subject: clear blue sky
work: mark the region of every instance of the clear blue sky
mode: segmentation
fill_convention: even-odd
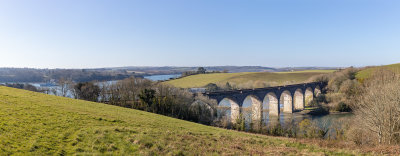
[[[358,66],[400,63],[400,1],[394,0],[253,0],[113,0],[0,0],[0,67],[76,68],[112,67],[123,66],[203,66],[226,65],[251,65],[277,67],[316,66]]]

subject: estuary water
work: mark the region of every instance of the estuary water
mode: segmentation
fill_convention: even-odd
[[[299,123],[305,119],[309,119],[311,122],[315,123],[317,127],[324,128],[337,128],[337,126],[341,126],[347,122],[353,115],[352,113],[336,113],[324,115],[314,115],[302,114],[297,112],[292,114],[288,113],[281,113],[279,117],[279,123],[284,127],[289,126],[294,124],[298,125]],[[271,121],[269,122],[273,122],[275,121]],[[273,119],[276,120],[278,119]]]
[[[167,75],[158,75],[144,76],[144,78],[154,81],[157,81],[168,80],[172,78],[176,78],[181,76],[181,74],[169,74]]]
[[[333,113],[325,115],[310,115],[303,112],[285,113],[281,112],[278,116],[271,116],[267,113],[262,113],[261,126],[264,127],[274,127],[279,126],[290,129],[299,126],[299,123],[306,119],[308,119],[312,124],[312,125],[322,129],[328,130],[328,135],[326,136],[335,137],[336,135],[336,129],[343,129],[345,125],[349,122],[353,115],[352,113]],[[246,130],[250,129],[252,124],[257,124],[252,121],[252,110],[241,110],[245,122]],[[219,118],[222,115],[228,117],[228,120],[231,115],[231,108],[223,108],[219,107],[218,110]],[[268,110],[263,110],[263,112],[268,112]]]
[[[314,115],[302,114],[298,112],[290,114],[286,113],[281,113],[279,119],[279,123],[283,126],[281,127],[299,126],[299,123],[304,120],[307,119],[311,121],[311,123],[321,129],[325,129],[328,130],[328,135],[325,137],[336,137],[336,131],[337,129],[342,130],[346,124],[348,124],[354,114],[350,113],[335,113],[324,115]],[[271,122],[266,124],[272,124],[273,122],[269,121]],[[276,121],[278,119],[274,119],[276,123]]]

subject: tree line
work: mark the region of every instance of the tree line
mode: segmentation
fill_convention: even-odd
[[[133,72],[129,72],[125,70],[117,70],[95,69],[45,69],[23,68],[0,68],[0,82],[18,82],[22,83],[29,82],[48,82],[54,80],[58,81],[63,78],[66,79],[70,79],[73,81],[78,82],[99,81],[121,80],[133,76],[138,76]]]
[[[203,74],[218,73],[228,73],[228,69],[227,71],[226,69],[222,71],[207,71],[204,67],[200,67],[196,70],[198,71],[185,71],[183,72],[181,77],[191,76],[192,75]]]
[[[100,102],[123,107],[141,110],[164,115],[185,120],[196,122],[209,125],[215,120],[217,103],[215,101],[209,99],[201,94],[195,94],[190,92],[186,89],[177,88],[167,85],[140,78],[131,77],[123,80],[109,82],[81,82],[75,84],[68,80],[62,79],[59,83],[61,90],[60,96],[65,96],[67,92],[70,92],[74,98],[97,102]]]

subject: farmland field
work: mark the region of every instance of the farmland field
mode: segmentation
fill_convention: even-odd
[[[358,72],[356,76],[358,80],[359,79],[363,79],[367,78],[376,70],[380,68],[385,68],[393,71],[397,73],[400,73],[400,63],[396,64],[394,64],[382,66],[373,67],[367,68]]]
[[[332,72],[335,70],[309,70],[307,71],[281,72],[254,72],[232,73],[224,73],[204,74],[194,75],[181,78],[164,82],[165,83],[172,85],[176,87],[187,88],[199,87],[203,87],[210,83],[223,84],[227,82],[234,84],[255,83],[270,83],[273,85],[278,85],[289,84],[300,83],[304,82],[314,75],[324,74],[325,73]]]

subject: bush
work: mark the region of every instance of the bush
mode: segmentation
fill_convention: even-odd
[[[335,110],[341,112],[350,112],[351,110],[351,109],[347,104],[343,102],[339,102],[338,105],[337,105]]]
[[[98,97],[99,97],[101,91],[99,87],[92,82],[86,82],[82,83],[79,83],[74,86],[74,89],[80,99],[91,101],[95,101],[94,102],[98,101]]]
[[[239,131],[245,131],[245,118],[244,118],[242,113],[241,112],[239,116],[236,120],[235,118],[235,123],[233,125],[234,129],[235,129]]]
[[[361,125],[360,124],[359,125],[360,121],[354,121],[347,131],[345,131],[345,133],[346,139],[353,142],[357,145],[371,145],[375,144],[377,139],[376,135],[375,135],[366,129]]]
[[[298,124],[299,128],[299,132],[298,136],[301,136],[305,138],[325,138],[325,137],[328,133],[329,128],[326,126],[320,127],[316,125],[316,124],[312,122],[308,119],[304,119]]]
[[[210,83],[205,86],[206,90],[211,92],[220,90],[220,89],[217,85],[213,83]]]
[[[269,127],[266,128],[262,130],[262,133],[269,135],[276,136],[293,137],[296,137],[296,131],[293,127],[289,128],[285,128],[283,127],[279,124],[277,124],[277,125]]]
[[[323,94],[315,98],[317,99],[310,104],[315,107],[317,106],[323,108],[313,113],[322,113],[325,111],[330,109],[343,112],[348,112],[353,110],[349,107],[354,103],[354,98],[356,94],[359,89],[360,83],[355,79],[355,75],[360,70],[355,68],[351,67],[328,74],[315,76],[310,79],[310,81],[321,81],[327,83],[326,89],[327,93]],[[327,106],[322,104],[327,103]]]
[[[319,103],[327,103],[326,96],[325,94],[319,94],[316,98],[316,102]]]

